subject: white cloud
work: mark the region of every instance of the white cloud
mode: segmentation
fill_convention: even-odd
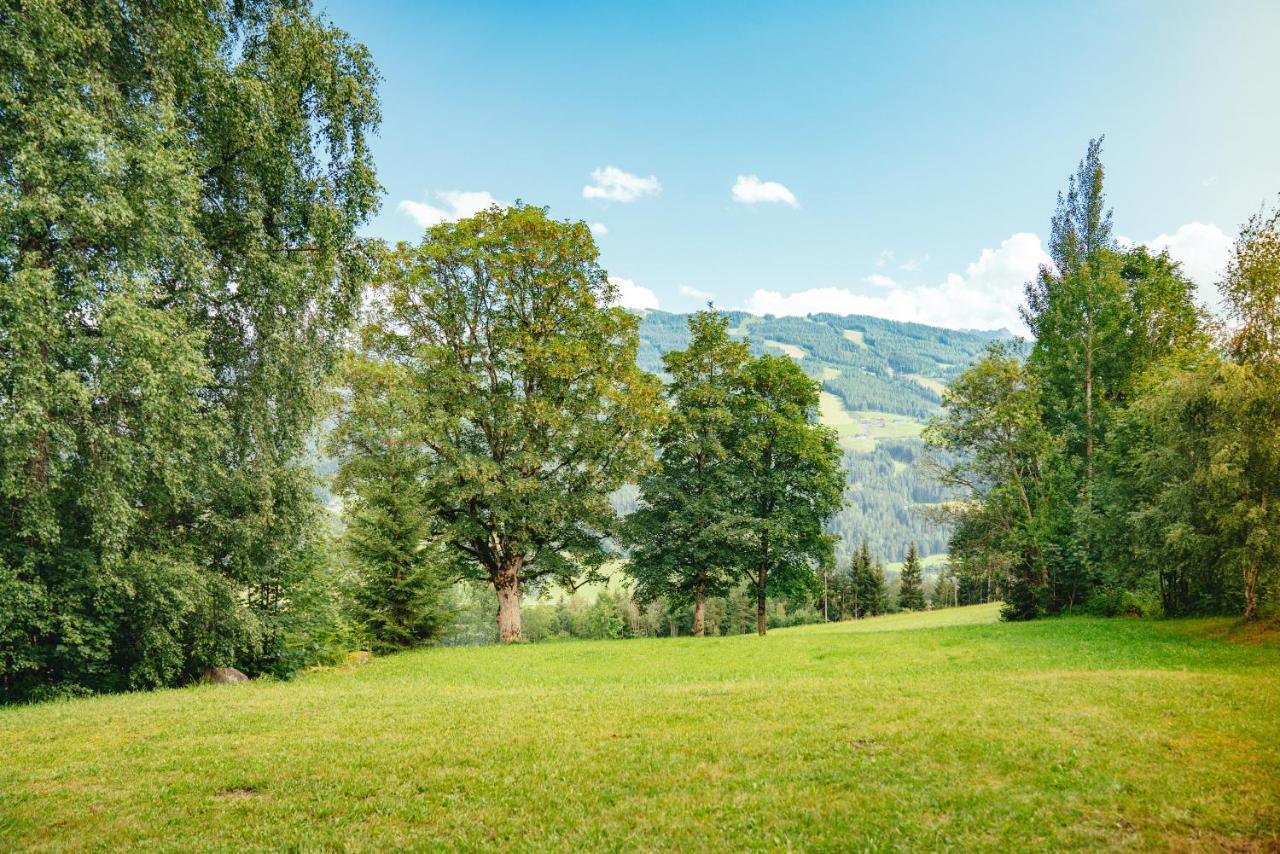
[[[608,234],[609,230],[605,224],[600,222],[591,223],[589,227],[591,232],[597,236],[604,236]]]
[[[702,290],[686,285],[680,285],[679,290],[681,295],[702,301],[708,301],[713,299],[715,295],[710,292]]]
[[[896,283],[892,278],[883,274],[877,273],[865,277],[863,281],[877,288],[890,288],[895,287]]]
[[[433,194],[445,206],[439,207],[427,203],[411,200],[402,200],[397,207],[398,211],[411,217],[424,229],[446,221],[453,221],[472,216],[484,209],[499,203],[491,194],[485,191],[467,191],[447,190],[437,191]]]
[[[734,201],[745,204],[770,203],[784,203],[794,208],[798,207],[797,199],[787,187],[780,183],[772,181],[761,181],[757,175],[738,175],[735,183],[732,188],[732,196]]]
[[[1233,240],[1216,225],[1193,222],[1179,227],[1172,235],[1162,234],[1145,243],[1155,252],[1167,250],[1171,258],[1181,264],[1183,272],[1197,284],[1198,296],[1201,301],[1215,310],[1220,307],[1220,296],[1217,291],[1216,285],[1226,268]]]
[[[654,195],[661,191],[661,185],[656,176],[641,177],[610,165],[603,168],[597,168],[591,173],[595,183],[583,187],[582,196],[589,199],[600,199],[625,203],[632,202],[643,196]]]
[[[895,260],[895,254],[893,250],[883,249],[879,254],[875,263],[876,267],[882,268]]]
[[[930,256],[927,254],[919,257],[909,259],[905,261],[900,265],[899,269],[906,271],[912,272],[920,270],[929,260]]]
[[[618,290],[616,304],[625,308],[641,310],[657,310],[659,306],[659,301],[655,293],[650,289],[637,285],[634,281],[619,277],[609,276],[609,282]]]
[[[967,266],[963,274],[952,273],[939,285],[914,287],[896,286],[882,294],[870,295],[856,293],[846,288],[816,288],[785,295],[775,291],[757,290],[748,300],[746,308],[753,313],[797,316],[815,313],[862,314],[955,328],[991,329],[1005,327],[1017,332],[1025,331],[1017,312],[1023,297],[1023,285],[1036,274],[1040,265],[1050,261],[1037,235],[1017,232],[994,249],[984,249],[978,258]]]

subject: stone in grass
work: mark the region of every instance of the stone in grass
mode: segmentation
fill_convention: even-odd
[[[247,682],[249,677],[234,667],[208,667],[200,681],[211,684],[235,684]]]

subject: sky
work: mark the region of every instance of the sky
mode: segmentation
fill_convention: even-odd
[[[1212,302],[1213,287],[1239,225],[1280,193],[1280,2],[1089,2],[699,3],[410,2],[406,0],[316,0],[320,11],[369,47],[381,72],[382,124],[373,148],[385,199],[367,232],[394,241],[419,239],[426,225],[471,214],[491,202],[546,205],[554,217],[591,223],[604,265],[629,307],[687,312],[707,304],[773,314],[858,313],[960,328],[1023,330],[1017,314],[1023,284],[1042,262],[1053,202],[1093,136],[1105,135],[1106,184],[1118,238],[1169,250]]]

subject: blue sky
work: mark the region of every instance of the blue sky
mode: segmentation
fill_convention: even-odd
[[[1207,287],[1238,224],[1280,192],[1280,111],[1273,92],[1280,79],[1280,2],[767,4],[717,3],[570,4],[317,0],[329,17],[371,48],[382,73],[383,124],[375,148],[385,203],[368,231],[391,240],[418,238],[425,222],[466,213],[488,198],[548,205],[553,215],[598,224],[602,261],[631,305],[689,311],[712,297],[719,306],[785,313],[855,311],[959,327],[1015,326],[1020,286],[1039,262],[1054,199],[1092,136],[1106,133],[1105,162],[1118,235],[1169,249]]]

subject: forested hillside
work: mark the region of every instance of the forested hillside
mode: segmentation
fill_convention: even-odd
[[[992,340],[1009,337],[1008,331],[984,332],[953,330],[864,316],[813,315],[808,317],[760,317],[737,311],[727,311],[733,335],[749,340],[752,354],[790,355],[808,375],[822,382],[822,420],[839,432],[849,493],[847,504],[831,524],[840,537],[836,554],[842,563],[861,540],[868,539],[873,552],[893,562],[901,559],[913,539],[924,555],[945,553],[951,530],[927,518],[922,506],[940,501],[944,492],[921,467],[923,446],[919,436],[925,420],[938,409],[945,384],[978,358]],[[688,315],[654,311],[646,314],[640,327],[639,364],[646,370],[662,374],[661,355],[688,346]]]

